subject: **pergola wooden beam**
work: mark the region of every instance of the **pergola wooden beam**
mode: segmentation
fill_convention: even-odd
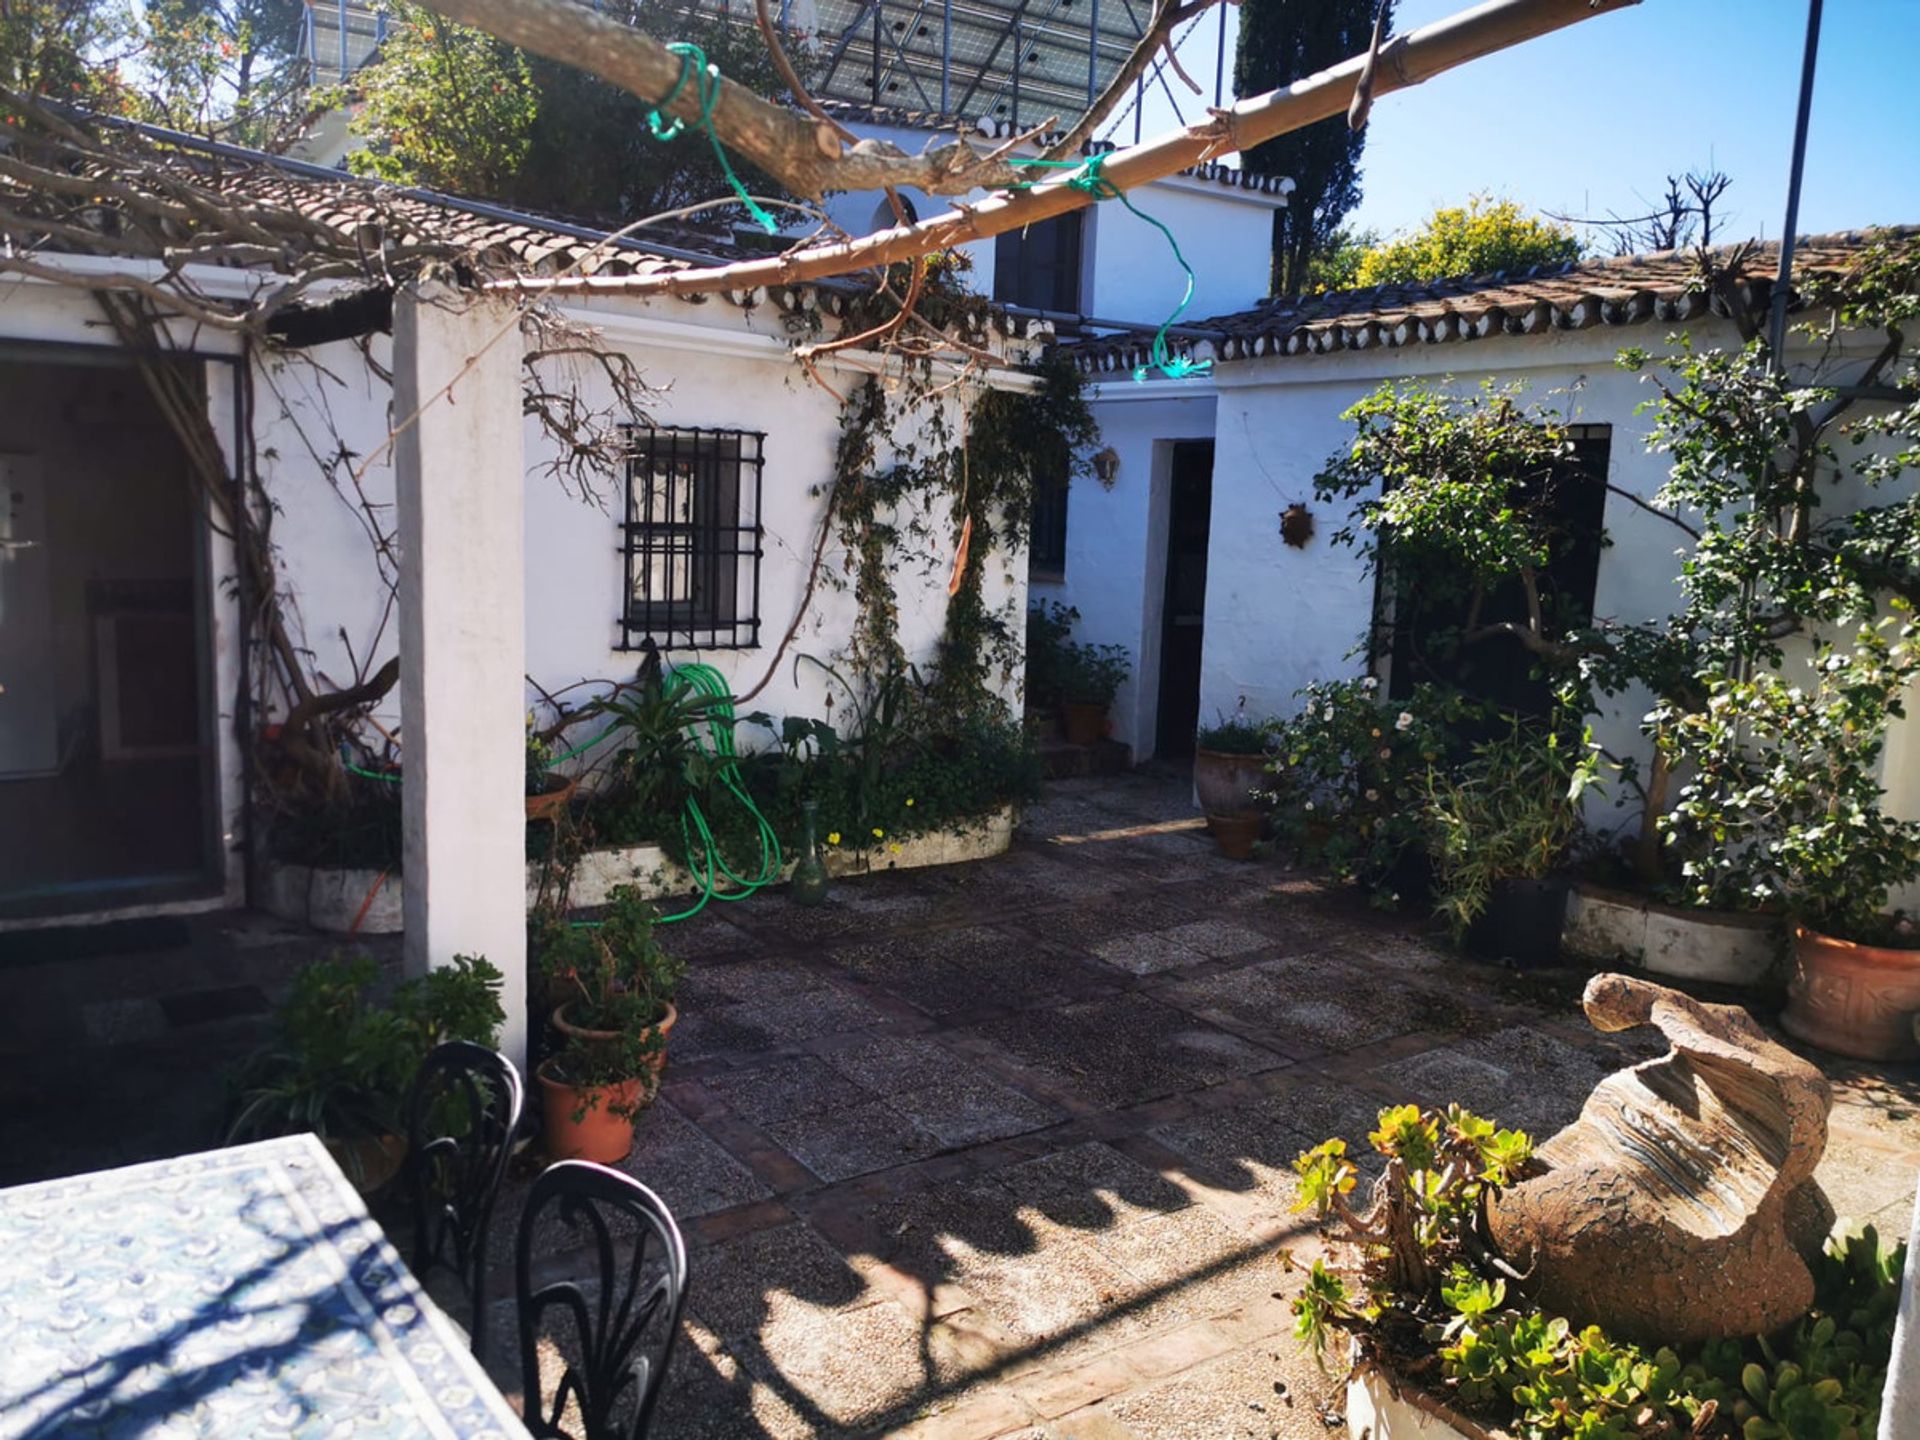
[[[649,276],[529,278],[496,282],[500,288],[537,292],[685,295],[797,283],[881,267],[1030,225],[1094,203],[1094,197],[1069,184],[1073,172],[1062,170],[1025,191],[1002,191],[920,222],[775,257]],[[1213,119],[1106,154],[1100,174],[1123,192],[1346,112],[1367,61],[1356,55],[1341,64],[1213,113]],[[1639,0],[1490,0],[1386,42],[1373,69],[1373,96],[1413,87],[1443,72]],[[427,0],[436,8],[450,11],[485,5],[485,0]]]

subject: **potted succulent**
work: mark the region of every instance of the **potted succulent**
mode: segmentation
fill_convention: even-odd
[[[554,1158],[581,1158],[613,1164],[631,1150],[634,1118],[653,1100],[666,1059],[668,1036],[679,1015],[671,1000],[685,966],[662,949],[653,933],[653,910],[634,887],[616,887],[603,920],[585,925],[550,916],[536,943],[559,1046],[534,1072],[542,1088],[547,1149]]]
[[[1223,716],[1216,724],[1201,727],[1197,734],[1193,772],[1196,797],[1203,811],[1210,816],[1242,814],[1257,807],[1256,792],[1263,788],[1269,753],[1271,731],[1268,725],[1239,717],[1230,719]]]
[[[1836,1053],[1881,1060],[1920,1058],[1912,1022],[1920,1010],[1920,936],[1905,919],[1887,913],[1890,893],[1920,878],[1920,823],[1887,814],[1881,774],[1887,731],[1911,682],[1920,677],[1920,637],[1906,602],[1895,600],[1887,619],[1863,626],[1848,643],[1821,642],[1806,659],[1802,684],[1777,668],[1714,676],[1706,706],[1676,731],[1680,751],[1693,770],[1669,822],[1678,839],[1698,855],[1685,868],[1697,903],[1773,910],[1794,925],[1788,1001],[1780,1022],[1789,1033]]]
[[[1551,728],[1534,727],[1516,720],[1507,735],[1476,745],[1471,759],[1449,771],[1430,772],[1425,812],[1433,858],[1436,911],[1446,921],[1456,943],[1478,956],[1523,966],[1552,963],[1558,955],[1569,887],[1561,870],[1580,825],[1580,802],[1597,771],[1598,753],[1586,738],[1574,744]]]
[[[1814,1308],[1779,1332],[1760,1338],[1636,1341],[1542,1307],[1494,1245],[1486,1217],[1511,1186],[1542,1170],[1529,1137],[1450,1105],[1443,1111],[1404,1105],[1383,1110],[1369,1139],[1385,1167],[1364,1213],[1350,1203],[1360,1176],[1343,1140],[1332,1139],[1298,1156],[1299,1208],[1339,1220],[1329,1260],[1313,1259],[1291,1303],[1297,1336],[1324,1364],[1338,1340],[1348,1351],[1346,1412],[1349,1436],[1580,1436],[1603,1440],[1665,1440],[1670,1437],[1764,1440],[1872,1435],[1879,1417],[1898,1313],[1905,1244],[1884,1248],[1873,1229],[1833,1239],[1813,1263]]]
[[[494,1046],[504,1015],[500,1001],[501,973],[483,958],[459,956],[452,964],[400,982],[386,1003],[376,1001],[379,973],[372,957],[362,952],[332,957],[301,970],[277,1016],[276,1037],[245,1060],[233,1079],[240,1106],[229,1128],[229,1141],[311,1132],[317,1134],[357,1187],[370,1195],[390,1181],[404,1158],[402,1111],[405,1095],[422,1060],[435,1045],[454,1039]]]

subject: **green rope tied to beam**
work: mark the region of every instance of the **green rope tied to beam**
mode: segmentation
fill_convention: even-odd
[[[719,99],[722,77],[718,69],[708,61],[701,47],[689,42],[676,42],[666,47],[681,58],[681,71],[672,88],[647,117],[649,129],[655,139],[664,143],[674,140],[684,132],[687,123],[681,118],[662,114],[686,88],[690,77],[695,79],[700,112],[694,123],[706,133],[729,185],[748,212],[768,235],[777,234],[780,227],[773,217],[750,196],[735,172],[711,123]]]
[[[1091,196],[1096,202],[1117,198],[1130,213],[1162,232],[1186,278],[1185,289],[1178,305],[1156,333],[1150,347],[1148,363],[1133,370],[1134,381],[1144,382],[1152,368],[1173,380],[1210,372],[1212,361],[1194,361],[1190,356],[1170,354],[1168,332],[1186,311],[1192,299],[1196,282],[1195,273],[1183,254],[1175,236],[1166,224],[1141,210],[1124,191],[1103,175],[1103,166],[1108,154],[1100,153],[1081,161],[1014,157],[1009,162],[1015,166],[1073,169],[1076,173],[1066,179],[1068,187]],[[1031,190],[1036,181],[1016,187]]]

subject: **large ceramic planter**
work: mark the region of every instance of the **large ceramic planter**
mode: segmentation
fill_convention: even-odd
[[[1914,1017],[1920,1013],[1920,951],[1855,944],[1797,927],[1794,933],[1787,1005],[1781,1017],[1782,1027],[1797,1038],[1834,1053],[1870,1060],[1920,1060],[1920,1043],[1915,1042]]]
[[[406,1157],[408,1145],[405,1137],[397,1134],[348,1138],[320,1136],[322,1145],[361,1195],[368,1198],[376,1197],[397,1175]]]
[[[1222,855],[1226,858],[1241,861],[1250,860],[1262,829],[1263,817],[1256,812],[1243,812],[1231,814],[1209,814],[1208,826]]]
[[[1069,744],[1085,747],[1093,746],[1105,738],[1109,705],[1101,703],[1063,702],[1060,707],[1064,737]]]
[[[1264,786],[1266,757],[1198,748],[1195,752],[1193,775],[1196,797],[1202,810],[1209,815],[1232,815],[1251,809],[1254,805],[1253,792]]]
[[[1582,883],[1576,886],[1569,900],[1563,946],[1568,954],[1603,965],[1629,964],[1660,974],[1719,983],[1752,986],[1764,984],[1775,971],[1783,945],[1782,927],[1776,917],[1668,906],[1641,895]]]
[[[1567,904],[1568,886],[1564,879],[1549,877],[1541,879],[1509,879],[1495,882],[1486,910],[1469,927],[1464,938],[1464,948],[1475,956],[1525,970],[1550,966],[1558,962]]]
[[[584,1088],[572,1086],[554,1077],[550,1060],[535,1071],[542,1090],[545,1147],[552,1160],[581,1159],[613,1165],[625,1159],[632,1149],[634,1113],[644,1102],[642,1088],[651,1084],[638,1077],[616,1085]]]

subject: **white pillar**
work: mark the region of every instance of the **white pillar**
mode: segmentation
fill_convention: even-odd
[[[523,345],[511,304],[468,298],[442,286],[407,287],[396,298],[394,321],[394,425],[404,426],[396,443],[403,779],[405,966],[410,975],[448,964],[455,955],[483,955],[505,975],[503,1049],[519,1066],[526,1063],[526,955],[524,825],[524,472],[521,391]]]

